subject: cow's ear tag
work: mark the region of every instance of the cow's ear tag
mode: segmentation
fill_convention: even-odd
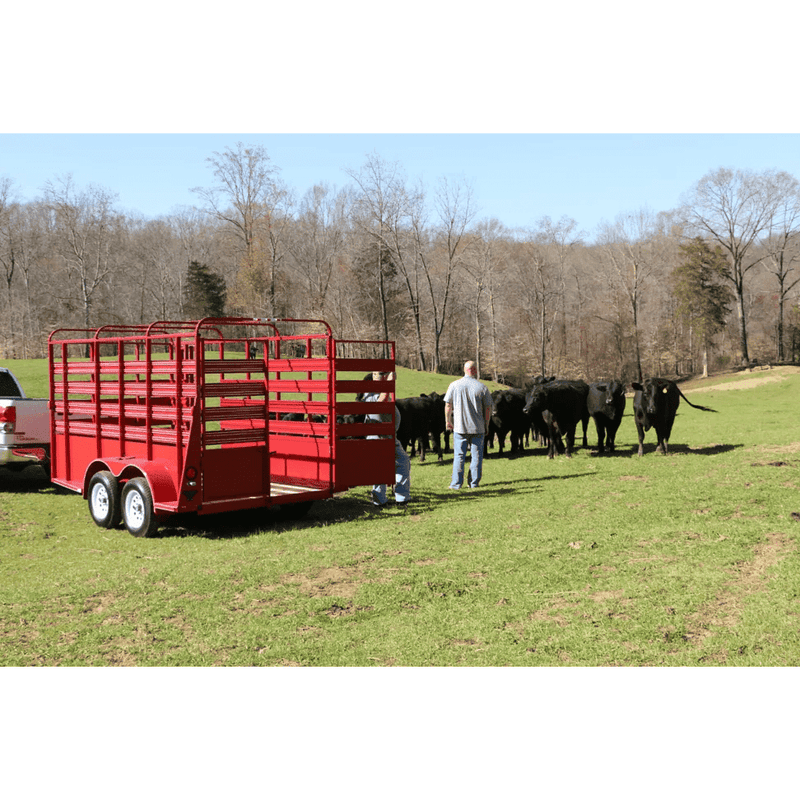
[[[661,392],[665,394],[669,392],[668,391],[666,387],[663,387]]]

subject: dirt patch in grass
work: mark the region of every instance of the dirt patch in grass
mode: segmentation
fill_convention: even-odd
[[[770,446],[764,445],[758,446],[757,449],[763,452],[776,454],[779,453],[800,453],[800,442],[794,442],[784,445],[774,445]]]
[[[796,550],[796,544],[784,532],[774,532],[767,535],[767,541],[755,546],[753,560],[741,562],[730,572],[732,579],[726,583],[725,588],[717,597],[687,617],[686,640],[695,646],[699,646],[709,637],[713,635],[713,627],[733,628],[739,623],[746,599],[751,595],[766,589],[768,582],[768,571],[778,563]]]
[[[711,386],[701,386],[694,383],[686,389],[687,393],[705,392],[709,391],[751,389],[769,383],[780,382],[786,379],[788,376],[800,373],[800,368],[791,366],[786,366],[768,370],[762,370],[751,373],[753,377],[729,383],[719,384],[715,384]]]
[[[320,570],[315,574],[292,574],[283,576],[282,580],[283,584],[294,584],[302,594],[311,597],[330,596],[346,598],[354,598],[361,586],[368,583],[382,582],[382,578],[372,577],[367,577],[363,569],[356,567],[347,568],[332,566]]]

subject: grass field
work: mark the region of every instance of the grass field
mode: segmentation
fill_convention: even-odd
[[[373,511],[366,486],[313,507],[305,520],[289,524],[259,512],[169,521],[152,540],[95,527],[82,498],[47,483],[37,468],[0,475],[0,664],[7,666],[726,666],[792,666],[800,664],[800,571],[796,552],[800,527],[800,369],[785,367],[683,384],[686,396],[719,412],[706,414],[681,402],[668,456],[654,454],[654,433],[647,434],[644,457],[639,459],[629,399],[614,456],[593,457],[594,431],[572,459],[548,460],[538,447],[516,457],[489,455],[479,491],[448,491],[452,455],[412,463],[412,510]],[[446,388],[452,377],[398,371],[399,397]],[[14,370],[31,396],[46,395],[45,362],[0,362]]]

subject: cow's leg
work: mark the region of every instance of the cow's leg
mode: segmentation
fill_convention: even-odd
[[[637,435],[638,437],[638,455],[643,457],[644,430],[644,426],[636,420]]]
[[[598,442],[598,453],[603,455],[604,451],[605,431],[605,425],[599,418],[595,418],[595,425],[597,434]]]
[[[661,425],[656,425],[655,427],[657,439],[657,446],[656,451],[662,454],[666,454],[664,434],[663,427],[662,429]]]
[[[618,425],[612,422],[612,423],[608,425],[606,439],[608,451],[613,453],[615,450],[615,438]]]
[[[565,451],[565,447],[561,432],[558,427],[557,423],[553,423],[550,428],[550,442],[551,440],[550,448],[553,456],[556,452],[562,455]]]
[[[557,439],[558,434],[554,427],[551,423],[548,427],[549,440],[548,445],[548,458],[552,459],[554,458],[558,448]]]
[[[437,455],[438,460],[441,464],[443,462],[443,458],[441,446],[441,438],[439,433],[431,434],[432,448]]]
[[[671,419],[666,421],[664,432],[664,437],[665,453],[667,449],[667,444],[671,436],[671,432],[673,427],[674,421],[674,417]]]
[[[576,429],[576,425],[575,427],[571,427],[567,430],[565,435],[566,443],[566,448],[565,453],[568,458],[572,458],[572,450],[574,449]]]

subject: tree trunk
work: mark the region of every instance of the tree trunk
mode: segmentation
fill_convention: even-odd
[[[744,304],[743,290],[737,286],[736,298],[736,302],[739,330],[739,360],[741,366],[748,366],[750,362],[748,347],[746,325],[746,320]]]

